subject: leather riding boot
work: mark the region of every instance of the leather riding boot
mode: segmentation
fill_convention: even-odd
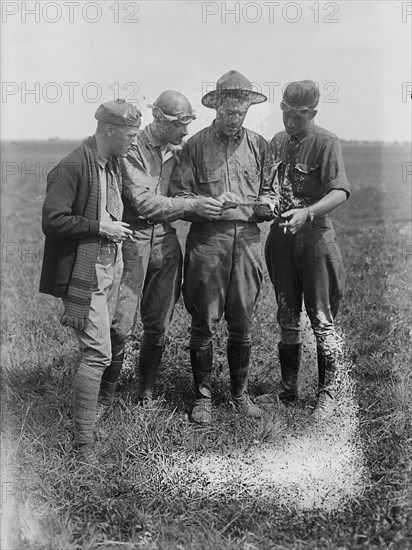
[[[302,344],[286,344],[279,342],[278,347],[281,372],[281,389],[278,395],[279,400],[285,403],[290,403],[296,401],[298,397],[298,379],[300,367],[301,353]]]
[[[251,400],[247,391],[249,365],[251,352],[251,345],[241,345],[228,342],[227,349],[227,355],[230,373],[231,397],[231,401],[235,411],[247,417],[256,418],[261,418],[262,412]]]
[[[140,349],[138,364],[139,373],[138,390],[138,399],[141,404],[146,400],[152,398],[155,383],[161,360],[164,348],[164,346],[154,346],[143,342]]]
[[[100,385],[100,389],[98,399],[98,403],[107,407],[113,403],[116,384],[118,378],[120,374],[122,368],[124,357],[124,349],[116,355],[112,355],[112,360],[110,366],[106,368],[103,374],[102,379]]]
[[[205,426],[211,423],[211,379],[213,356],[212,342],[205,347],[190,348],[190,358],[194,381],[195,397],[196,395],[195,403],[190,416],[191,421]]]
[[[318,399],[315,407],[311,415],[314,420],[321,421],[330,417],[335,412],[335,402],[333,392],[333,388],[336,372],[336,358],[334,354],[326,354],[323,349],[317,347],[318,377],[319,375],[318,394]]]

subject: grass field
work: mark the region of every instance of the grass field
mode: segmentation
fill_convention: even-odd
[[[43,243],[40,225],[42,200],[45,192],[45,173],[74,146],[73,142],[3,143],[1,196],[2,284],[2,549],[63,549],[223,550],[328,549],[412,549],[412,455],[410,339],[412,333],[411,316],[411,180],[402,175],[404,163],[410,162],[410,149],[391,146],[344,146],[347,173],[353,188],[351,200],[333,215],[347,273],[346,297],[339,316],[338,328],[342,339],[340,411],[332,425],[321,428],[308,424],[309,407],[314,403],[315,361],[310,331],[306,329],[302,406],[292,409],[273,407],[261,422],[239,419],[228,406],[228,371],[225,359],[225,328],[222,323],[216,336],[213,386],[215,424],[200,431],[187,422],[192,396],[188,349],[189,318],[181,302],[177,306],[158,385],[158,397],[152,410],[132,406],[135,381],[133,366],[139,342],[139,326],[130,346],[114,409],[100,424],[99,467],[79,466],[72,458],[71,387],[77,361],[77,346],[71,331],[60,326],[61,305],[58,300],[37,293]],[[250,393],[255,396],[273,388],[279,377],[275,350],[278,338],[274,295],[266,276],[256,312]],[[183,244],[187,226],[180,224],[178,230]]]

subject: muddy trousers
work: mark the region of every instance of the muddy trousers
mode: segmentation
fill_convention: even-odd
[[[180,295],[182,272],[182,254],[175,230],[169,223],[152,224],[143,220],[130,223],[134,233],[135,242],[127,241],[123,243],[123,254],[124,268],[111,331],[112,345],[120,358],[120,369],[126,342],[133,331],[138,318],[140,304],[140,315],[143,326],[143,338],[140,346],[139,363],[139,397],[148,397],[151,393],[161,361],[166,331],[171,321],[175,305]]]
[[[256,224],[236,221],[221,221],[215,222],[192,223],[187,239],[184,272],[183,295],[186,307],[192,318],[190,348],[203,348],[209,345],[213,338],[218,323],[224,315],[229,333],[228,341],[232,344],[248,346],[251,342],[253,312],[260,290],[263,274],[262,257],[260,239],[260,230]]]
[[[300,329],[302,304],[303,300],[316,339],[318,355],[318,365],[329,365],[329,371],[335,370],[338,346],[334,323],[344,293],[344,270],[340,251],[330,217],[326,215],[307,224],[295,235],[284,234],[282,228],[275,224],[272,225],[265,245],[265,257],[270,278],[274,287],[278,307],[277,320],[281,329],[281,343],[286,346],[301,344],[301,333]],[[323,368],[319,367],[320,377],[324,377]]]

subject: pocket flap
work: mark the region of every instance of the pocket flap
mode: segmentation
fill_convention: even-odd
[[[219,181],[220,177],[220,169],[213,168],[205,165],[203,165],[201,169],[200,171],[199,169],[199,182],[202,183],[207,183]]]
[[[312,167],[304,164],[298,163],[295,166],[298,171],[303,173],[306,174],[310,174],[318,168],[318,166],[314,166]]]

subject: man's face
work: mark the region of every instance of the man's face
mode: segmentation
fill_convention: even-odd
[[[216,113],[216,129],[220,132],[229,137],[236,135],[242,126],[248,110],[250,102],[234,98],[226,98],[218,105]]]
[[[283,112],[283,121],[285,128],[288,135],[293,136],[298,134],[306,130],[309,126],[312,120],[316,114],[316,111],[310,111],[306,114],[302,115],[299,115],[291,110],[290,112]]]
[[[188,135],[189,131],[188,127],[190,123],[184,124],[178,121],[170,121],[163,119],[159,119],[157,127],[157,134],[158,138],[167,143],[174,145],[180,145],[183,139]]]
[[[138,132],[140,125],[138,126],[115,126],[111,125],[108,128],[109,143],[110,151],[110,155],[113,155],[121,157],[125,157],[129,151],[132,143],[136,136]]]

